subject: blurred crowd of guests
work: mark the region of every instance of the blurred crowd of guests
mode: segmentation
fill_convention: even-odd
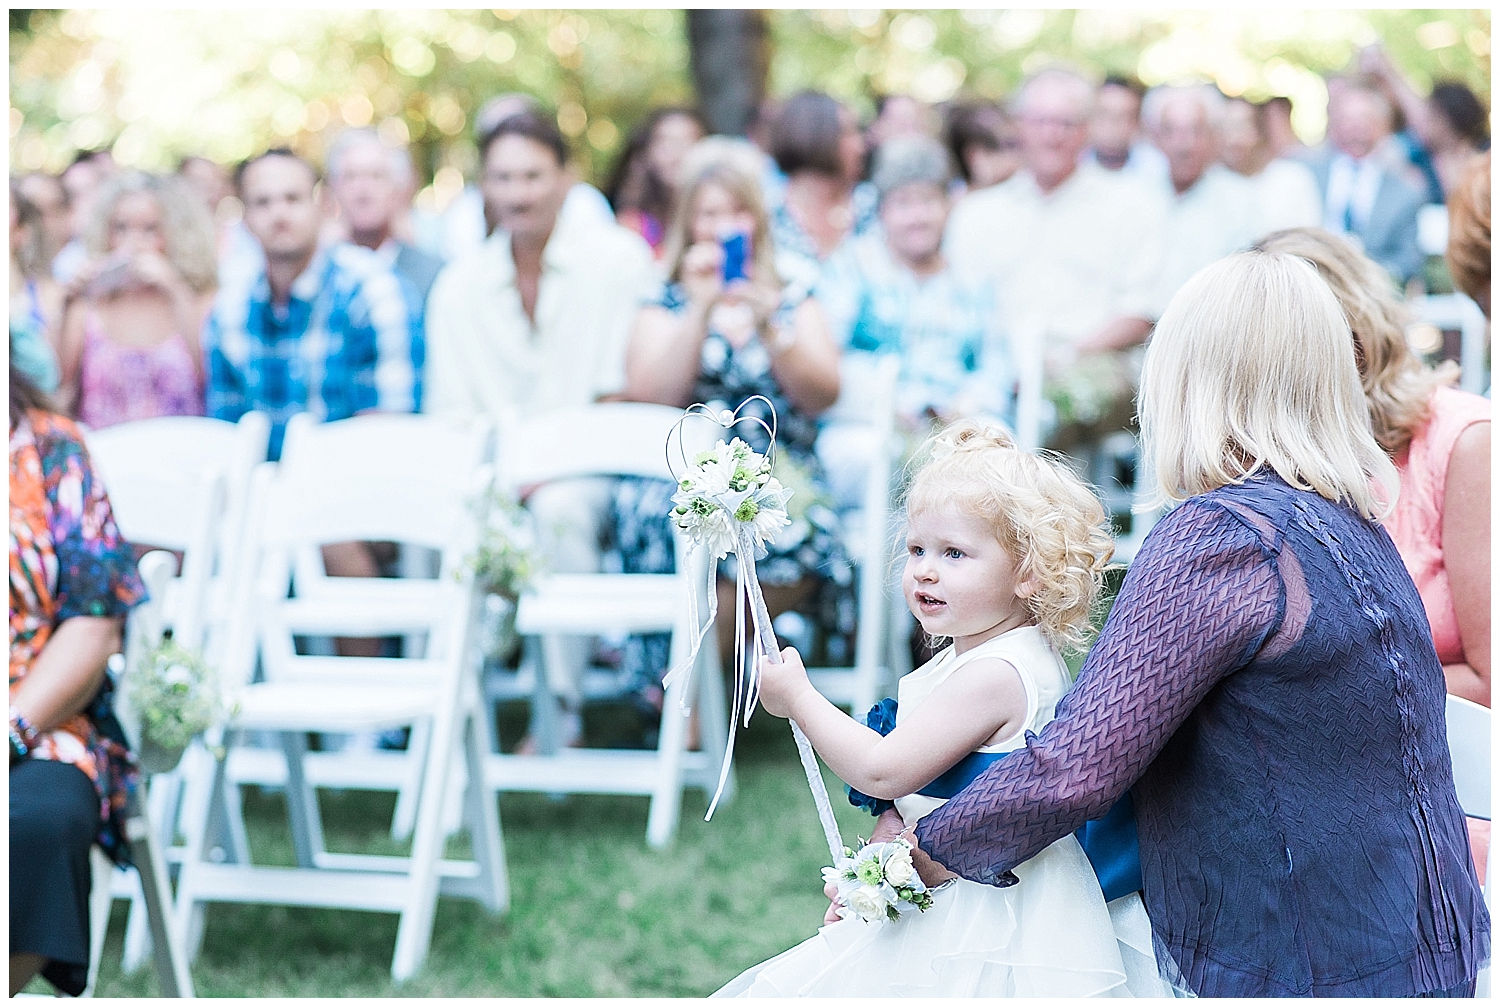
[[[1349,74],[1330,78],[1327,141],[1309,149],[1291,131],[1291,101],[1229,98],[1207,82],[1154,87],[1056,66],[1033,75],[1006,101],[929,106],[907,95],[883,96],[870,123],[830,95],[810,90],[767,105],[744,138],[711,137],[692,108],[656,108],[635,127],[602,191],[580,179],[554,113],[532,95],[501,94],[474,111],[479,172],[438,216],[414,208],[420,178],[407,152],[365,128],[338,135],[320,166],[287,149],[269,149],[231,169],[191,156],[171,175],[118,169],[108,151],[82,151],[62,174],[12,178],[10,353],[62,410],[95,427],[161,415],[271,416],[273,460],[289,417],[304,410],[331,421],[372,410],[492,415],[503,434],[518,418],[603,400],[735,405],[757,393],[775,405],[795,520],[761,568],[773,610],[801,610],[828,630],[832,660],[848,659],[853,577],[839,530],[840,511],[858,500],[863,454],[845,432],[875,359],[899,358],[898,418],[914,438],[933,422],[979,413],[1014,423],[1018,374],[1031,353],[1041,357],[1049,442],[1085,456],[1100,436],[1131,424],[1139,348],[1174,292],[1201,267],[1287,228],[1323,228],[1380,266],[1393,294],[1425,284],[1418,215],[1484,174],[1484,198],[1454,232],[1483,219],[1485,254],[1452,257],[1458,283],[1488,310],[1488,111],[1463,84],[1441,83],[1421,97],[1379,49],[1367,49]],[[555,570],[671,568],[665,487],[627,480],[548,487],[529,499]],[[371,551],[352,543],[327,555],[331,572],[369,576],[377,567]],[[627,645],[649,699],[662,640]]]

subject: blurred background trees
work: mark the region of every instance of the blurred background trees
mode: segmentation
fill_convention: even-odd
[[[803,87],[819,86],[867,110],[877,93],[908,92],[933,103],[965,94],[1001,98],[1027,73],[1052,60],[1072,61],[1098,72],[1133,72],[1149,85],[1194,74],[1215,80],[1226,93],[1261,98],[1283,93],[1296,102],[1296,128],[1310,142],[1322,137],[1326,96],[1320,75],[1346,68],[1361,46],[1381,41],[1421,89],[1435,78],[1460,78],[1489,101],[1491,16],[1488,10],[1270,10],[1266,11],[990,10],[793,10],[697,13],[695,25],[682,10],[177,10],[10,10],[11,170],[60,169],[76,149],[112,144],[121,164],[165,168],[185,153],[200,153],[230,164],[269,144],[288,144],[317,160],[325,143],[344,125],[373,125],[393,140],[410,140],[425,178],[424,200],[444,205],[473,167],[472,113],[486,98],[509,89],[532,92],[557,109],[560,127],[573,139],[585,176],[600,179],[630,129],[654,104],[690,102],[696,97],[689,36],[697,38],[702,81],[737,82],[744,94],[704,93],[711,117],[749,105],[760,60],[768,61],[767,91],[773,98]],[[727,52],[743,62],[737,78],[717,79]]]

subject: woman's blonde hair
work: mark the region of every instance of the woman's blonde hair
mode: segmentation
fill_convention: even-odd
[[[1449,236],[1445,258],[1456,288],[1487,307],[1491,281],[1491,154],[1487,150],[1482,157],[1476,158],[1449,195]]]
[[[214,223],[206,208],[181,180],[170,176],[128,170],[107,182],[96,201],[85,234],[86,249],[94,256],[103,256],[109,253],[110,221],[120,201],[129,195],[144,193],[154,198],[160,208],[166,247],[165,256],[193,290],[198,293],[209,291],[217,285],[217,270]]]
[[[1355,360],[1354,341],[1336,297],[1308,261],[1282,252],[1249,251],[1230,256],[1199,271],[1178,291],[1159,320],[1146,353],[1138,399],[1144,459],[1155,471],[1161,498],[1179,500],[1242,481],[1270,467],[1289,485],[1353,506],[1368,519],[1379,519],[1395,501],[1398,481],[1394,465],[1375,440]]]
[[[1298,228],[1271,233],[1254,246],[1258,251],[1286,253],[1310,261],[1338,299],[1356,342],[1356,358],[1376,440],[1392,456],[1398,455],[1429,416],[1432,393],[1437,385],[1451,383],[1457,376],[1457,366],[1449,361],[1435,371],[1426,367],[1409,346],[1405,332],[1410,320],[1407,310],[1398,300],[1387,272],[1344,238],[1320,229]]]
[[[689,153],[684,163],[684,177],[673,216],[664,240],[664,261],[670,281],[679,281],[683,255],[692,243],[692,217],[700,193],[707,186],[716,185],[724,189],[755,221],[751,239],[751,260],[756,274],[776,278],[775,255],[766,208],[759,183],[751,163],[739,144],[724,138],[713,137],[699,142]]]
[[[1022,601],[1036,625],[1059,651],[1080,650],[1088,642],[1107,564],[1113,554],[1114,545],[1104,508],[1090,489],[1060,457],[1023,452],[1005,427],[991,421],[967,418],[956,422],[929,438],[912,462],[919,467],[904,498],[906,514],[919,513],[940,505],[956,506],[993,525],[996,538],[1016,564],[1018,581],[1032,580],[1036,590]]]

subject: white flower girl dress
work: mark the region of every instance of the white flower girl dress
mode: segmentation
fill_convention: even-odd
[[[960,879],[935,890],[933,908],[892,922],[867,923],[854,916],[823,928],[803,943],[742,973],[714,995],[721,997],[880,997],[903,996],[998,997],[1172,997],[1175,992],[1158,976],[1148,918],[1138,892],[1106,904],[1094,871],[1075,837],[1069,834],[1013,870],[1020,882],[1004,889]],[[982,752],[1007,752],[1024,746],[1025,731],[1039,732],[1070,685],[1065,664],[1035,626],[1014,629],[957,657],[951,646],[898,683],[898,724],[962,665],[982,657],[1000,657],[1018,669],[1027,695],[1025,726],[1004,742],[978,749]],[[914,794],[894,802],[909,827],[945,801]]]

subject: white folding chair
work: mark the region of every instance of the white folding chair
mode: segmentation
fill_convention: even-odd
[[[481,711],[471,649],[475,596],[467,561],[477,541],[472,497],[486,481],[487,423],[462,426],[435,417],[379,414],[320,425],[304,414],[289,423],[281,464],[257,468],[252,484],[248,531],[252,552],[232,606],[248,616],[232,621],[224,672],[235,711],[221,738],[230,755],[214,767],[221,779],[248,731],[281,735],[287,804],[298,867],[276,868],[212,861],[209,810],[199,805],[183,814],[189,841],[178,886],[177,914],[192,947],[200,936],[202,907],[216,901],[347,908],[401,914],[391,972],[397,983],[411,977],[426,958],[438,893],[472,897],[496,914],[509,902],[496,801],[483,788]],[[406,753],[391,753],[418,774],[415,825],[409,858],[328,853],[305,747],[307,733],[381,732],[403,726],[413,729]],[[329,542],[395,541],[440,551],[442,568],[436,579],[306,577],[298,558]],[[298,636],[392,636],[421,638],[423,652],[393,659],[299,654]],[[466,763],[465,815],[475,856],[471,862],[442,860],[442,807],[455,757],[460,751]],[[399,789],[405,775],[378,764],[368,772],[370,789]],[[251,682],[258,649],[264,681]]]
[[[1455,787],[1459,802],[1466,816],[1491,821],[1491,711],[1483,706],[1449,694],[1446,705],[1446,728],[1451,757]],[[1487,860],[1484,890],[1485,902],[1494,917],[1493,889],[1494,847],[1492,842]],[[1480,971],[1476,997],[1489,997],[1490,971],[1488,967]]]
[[[173,997],[194,997],[185,950],[171,908],[171,891],[163,846],[150,826],[149,797],[143,801],[138,795],[127,808],[125,832],[135,866],[117,869],[97,846],[90,850],[93,881],[90,899],[90,953],[87,984],[83,996],[94,995],[113,898],[123,890],[139,899],[143,926],[148,929],[162,995]],[[160,638],[166,622],[166,589],[176,562],[170,552],[152,551],[144,555],[137,566],[148,593],[148,600],[135,608],[127,620],[123,659],[111,661],[114,672],[130,666]],[[129,741],[139,750],[140,733],[127,709],[118,710]],[[149,789],[149,779],[141,784]]]
[[[727,728],[716,641],[711,629],[705,640],[694,677],[703,751],[685,751],[687,722],[681,711],[682,686],[675,682],[665,695],[656,751],[563,748],[551,753],[532,755],[499,754],[497,745],[486,761],[486,779],[492,790],[555,793],[601,793],[650,795],[646,842],[655,849],[669,844],[676,832],[683,786],[712,789],[719,779]],[[702,557],[689,554],[678,538],[675,574],[553,574],[540,576],[519,600],[515,624],[519,634],[543,640],[534,668],[537,701],[550,706],[561,637],[671,632],[671,666],[685,661],[694,629],[689,622],[689,592],[703,592]],[[518,425],[501,444],[501,482],[513,491],[562,479],[604,476],[631,476],[671,479],[665,448],[668,434],[684,412],[670,407],[633,403],[610,403],[551,413]],[[708,421],[689,419],[683,427],[688,454],[713,443]],[[699,595],[699,612],[706,612],[707,597]]]
[[[201,417],[165,417],[121,424],[87,434],[90,456],[108,490],[117,522],[127,541],[173,550],[182,556],[179,574],[161,587],[162,623],[183,646],[202,651],[212,666],[227,612],[226,591],[240,552],[245,493],[251,469],[264,458],[270,425],[264,413],[249,413],[237,424]],[[206,780],[188,781],[180,770],[152,780],[150,816],[159,832],[155,838],[170,861],[181,853],[173,848],[177,807],[185,785],[206,785]],[[142,893],[131,874],[116,874],[115,895],[133,901],[122,967],[128,974],[144,963],[150,942]],[[243,849],[243,830],[235,807],[228,840]]]
[[[1461,370],[1460,388],[1480,395],[1489,387],[1489,376],[1486,358],[1488,349],[1489,324],[1482,311],[1472,299],[1461,293],[1415,297],[1407,302],[1415,318],[1442,330],[1458,331],[1461,337],[1459,362]]]
[[[902,449],[895,428],[895,399],[900,370],[900,358],[888,353],[851,372],[852,356],[846,358],[840,400],[830,410],[829,422],[845,449],[860,454],[859,505],[843,513],[845,546],[854,561],[857,578],[857,627],[853,665],[849,667],[816,667],[807,669],[813,685],[833,703],[848,706],[857,718],[888,693],[899,676],[909,669],[910,656],[896,627],[906,625],[893,609],[892,600],[901,598],[899,590],[893,590],[895,539],[891,508],[893,464]]]

